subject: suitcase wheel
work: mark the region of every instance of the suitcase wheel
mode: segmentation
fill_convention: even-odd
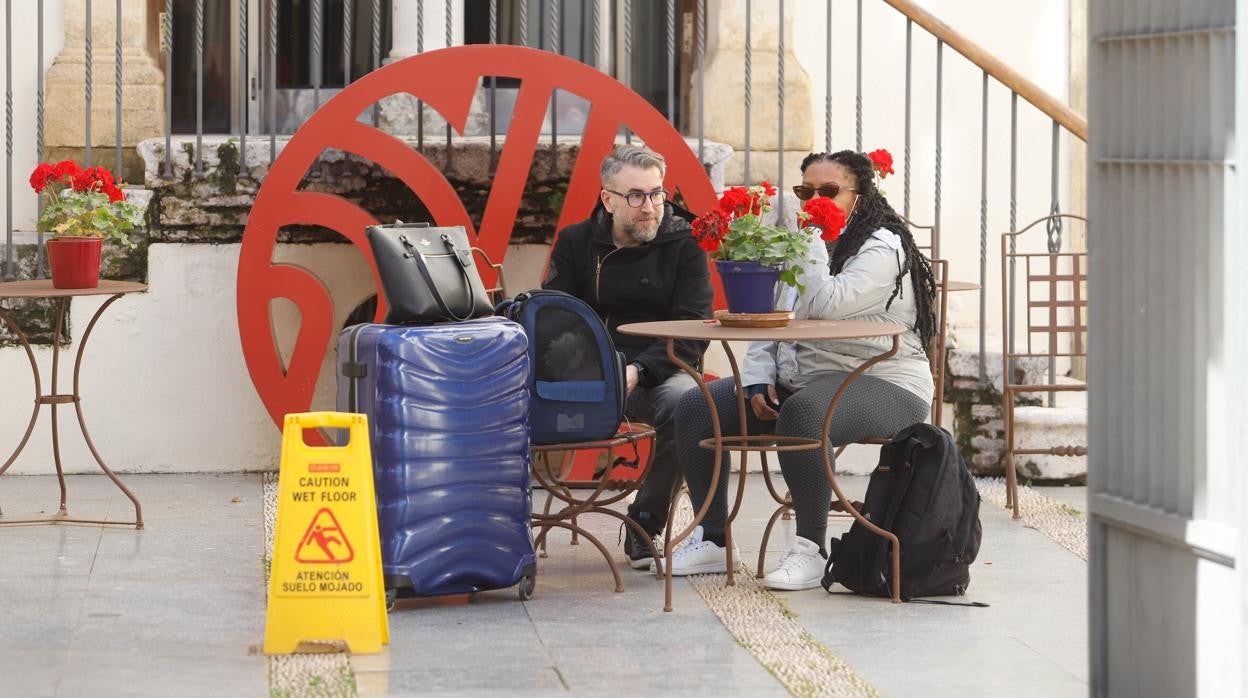
[[[531,599],[535,588],[535,576],[531,575],[525,575],[520,581],[518,587],[518,596],[522,601]]]
[[[392,611],[395,605],[397,599],[398,591],[396,587],[390,587],[385,589],[385,603],[387,612]]]

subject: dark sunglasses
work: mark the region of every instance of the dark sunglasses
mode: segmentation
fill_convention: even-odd
[[[827,183],[815,188],[804,185],[797,185],[793,186],[792,190],[799,200],[805,201],[814,197],[816,193],[827,198],[835,198],[842,190],[851,191],[857,190],[847,187],[843,187],[834,183]]]

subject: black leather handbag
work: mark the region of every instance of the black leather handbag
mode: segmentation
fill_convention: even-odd
[[[464,227],[432,227],[426,223],[400,223],[370,226],[365,230],[377,265],[388,310],[385,320],[386,324],[416,324],[463,320],[493,314],[493,308],[475,266],[472,252]]]

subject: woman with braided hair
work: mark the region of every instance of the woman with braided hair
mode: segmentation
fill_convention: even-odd
[[[791,307],[796,319],[867,320],[906,325],[897,354],[877,364],[851,383],[842,397],[828,436],[833,446],[888,436],[928,417],[934,389],[925,349],[935,330],[935,284],[929,262],[916,247],[911,231],[877,188],[872,160],[860,152],[812,153],[802,161],[802,184],[793,188],[800,200],[826,196],[847,214],[847,222],[837,241],[826,246],[813,240],[811,258],[799,278],[805,288],[802,294],[783,286],[779,307]],[[849,372],[891,347],[891,338],[751,344],[744,363],[742,384],[748,387],[749,432],[820,439],[827,407]],[[764,576],[765,587],[794,591],[819,586],[827,555],[824,545],[831,491],[819,449],[779,453],[780,466],[792,497],[796,520],[796,538],[776,569]],[[696,509],[709,496],[714,454],[697,443],[712,436],[711,414],[701,391],[686,392],[676,412],[679,458]],[[685,546],[673,553],[673,575],[725,572],[724,540],[728,478],[722,475],[706,517]],[[733,379],[721,379],[709,385],[725,434],[733,433],[739,422]],[[722,473],[727,473],[728,457],[725,453]]]

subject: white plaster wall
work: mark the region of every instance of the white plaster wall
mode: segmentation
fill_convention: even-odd
[[[231,471],[277,468],[279,432],[266,415],[242,360],[234,294],[239,245],[155,245],[150,247],[150,292],[121,298],[108,309],[88,341],[82,379],[83,410],[95,444],[111,467],[126,472]],[[275,259],[297,262],[317,273],[340,303],[334,309],[338,325],[356,304],[370,293],[371,278],[361,256],[349,245],[281,246]],[[24,433],[33,401],[33,385],[25,355],[19,347],[0,348],[0,458],[6,459]],[[10,473],[51,473],[50,408],[45,407],[29,444]],[[78,433],[72,410],[59,410],[63,462],[68,472],[94,472],[94,464]],[[75,343],[62,351],[62,376],[69,378],[78,338],[103,297],[74,300],[70,320]],[[288,351],[297,322],[292,305],[278,302],[273,312],[279,346]],[[316,394],[314,409],[333,409],[333,352],[330,348]],[[47,391],[52,350],[40,347],[36,352]],[[68,392],[72,383],[62,380],[60,391]]]
[[[37,2],[12,2],[12,29],[13,149],[12,179],[8,181],[13,195],[12,223],[15,230],[34,230],[36,216],[37,198],[28,183],[29,175],[37,164],[36,135],[37,74],[35,68],[37,41]],[[44,0],[44,48],[42,70],[45,74],[64,44],[63,17],[63,0]],[[0,31],[0,74],[5,71],[8,54],[4,34]],[[7,215],[8,203],[0,196],[0,219]],[[0,257],[3,253],[4,239],[0,236]],[[112,98],[110,82],[108,99]]]
[[[950,278],[979,282],[982,71],[947,46],[943,58],[942,255],[950,260]],[[1069,0],[1039,0],[1027,3],[1025,12],[1014,2],[996,3],[979,0],[919,0],[918,4],[1059,99],[1068,101]],[[879,0],[864,0],[863,150],[886,148],[894,155],[896,175],[884,181],[882,187],[899,213],[903,207],[902,161],[904,153],[905,17]],[[915,24],[913,31],[911,141],[912,165],[911,220],[928,225],[933,220],[935,151],[935,39]],[[987,326],[1000,327],[999,234],[1009,228],[1010,93],[1008,89],[990,80]],[[1019,112],[1018,226],[1048,214],[1050,195],[1051,121],[1020,99]],[[832,64],[832,150],[855,147],[855,3],[833,3]],[[793,13],[793,47],[810,76],[813,143],[821,151],[825,146],[824,128],[827,37],[824,0],[798,0],[786,3],[786,11]],[[979,325],[979,297],[970,292],[951,295],[951,322],[962,327]],[[1076,139],[1062,136],[1059,195],[1064,210],[1069,208],[1067,175],[1071,145],[1084,146]],[[1043,233],[1030,249],[1042,249]]]
[[[93,440],[107,463],[118,472],[218,472],[277,469],[280,449],[279,433],[268,417],[247,373],[239,339],[234,291],[239,245],[154,244],[150,249],[150,291],[121,298],[108,309],[87,342],[82,379],[83,409]],[[280,245],[274,260],[303,265],[323,280],[335,301],[335,323],[339,327],[353,308],[372,293],[371,277],[359,252],[347,245]],[[33,403],[33,383],[25,354],[20,347],[0,347],[0,462],[6,460],[24,433]],[[15,474],[53,473],[49,407],[44,407],[28,445],[9,472]],[[80,437],[72,409],[61,409],[59,420],[63,463],[68,473],[99,472]],[[84,328],[105,297],[75,299],[69,315],[74,342],[62,350],[60,393],[71,391],[72,361]],[[538,250],[526,245],[511,250],[525,268],[507,267],[505,274],[511,294],[535,286],[539,279],[525,267],[540,268]],[[272,305],[277,350],[288,359],[299,320],[293,304],[279,300]],[[335,354],[329,347],[315,392],[313,409],[333,409]],[[707,353],[707,370],[724,377],[731,374],[722,350],[716,345]],[[35,349],[45,392],[50,392],[51,348]],[[874,449],[863,458],[846,457],[845,469],[868,472],[874,464]],[[744,355],[744,345],[736,344],[738,360]]]

